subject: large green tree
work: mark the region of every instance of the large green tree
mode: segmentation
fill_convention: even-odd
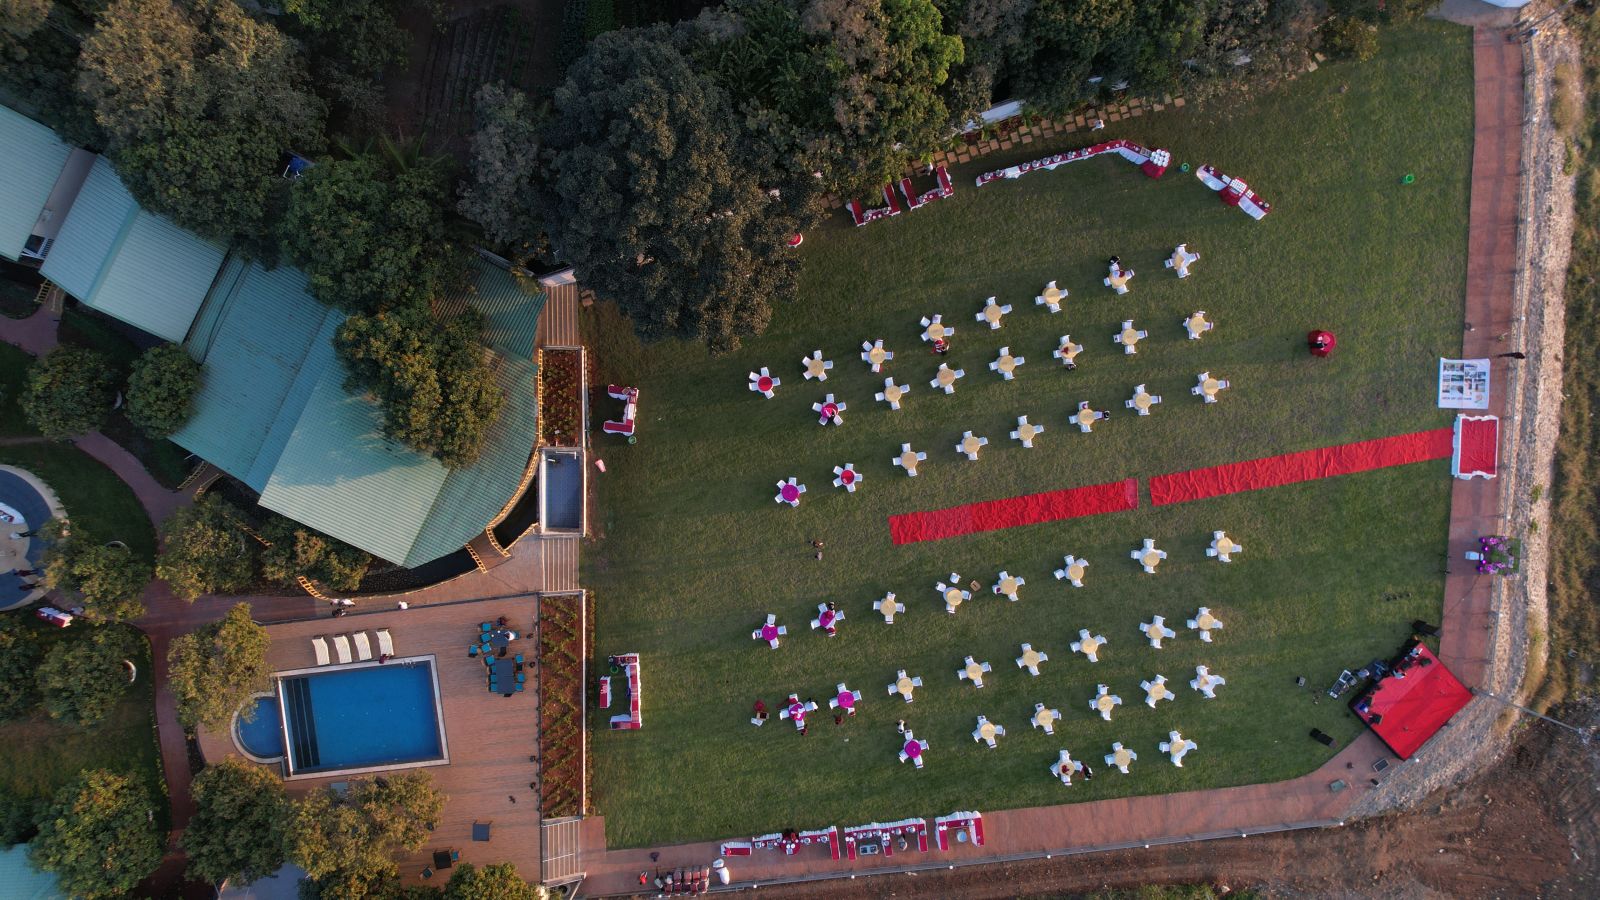
[[[244,517],[238,509],[218,496],[208,494],[191,506],[177,510],[162,523],[163,548],[156,565],[156,574],[170,584],[175,594],[191,601],[205,594],[236,592],[249,586],[255,577],[256,541],[240,527]]]
[[[278,162],[285,151],[311,152],[321,148],[324,105],[309,88],[309,77],[296,47],[269,22],[252,17],[231,0],[197,0],[181,4],[166,0],[114,0],[101,12],[95,29],[83,42],[78,85],[110,139],[108,152],[129,188],[141,203],[210,238],[262,243],[283,185]]]
[[[319,163],[295,182],[288,213],[280,228],[284,249],[306,270],[313,293],[321,300],[354,314],[426,303],[438,293],[447,273],[453,247],[446,238],[443,212],[448,198],[448,170],[442,161],[423,157],[402,147],[386,143],[381,150],[362,152],[356,158]]]
[[[135,638],[121,626],[99,626],[87,635],[65,639],[55,644],[45,655],[37,670],[37,680],[43,706],[51,717],[83,726],[98,725],[126,693],[129,685],[128,674],[123,663],[133,652]]]
[[[351,591],[357,588],[373,558],[367,553],[281,516],[274,515],[261,525],[258,532],[269,545],[262,548],[259,556],[262,576],[287,586],[296,586],[301,575],[340,591]]]
[[[417,772],[352,781],[343,796],[328,789],[314,791],[295,802],[287,832],[289,860],[304,868],[317,885],[320,900],[359,900],[379,894],[392,886],[398,873],[393,854],[401,850],[419,850],[428,840],[429,826],[438,820],[444,800],[427,773]]]
[[[475,462],[505,400],[487,363],[481,340],[482,316],[470,309],[441,320],[425,304],[415,303],[372,314],[351,316],[338,328],[335,343],[349,371],[348,388],[372,394],[384,411],[384,432],[391,438],[436,457],[452,469]]]
[[[286,860],[285,831],[290,808],[279,775],[263,767],[230,756],[204,769],[194,780],[190,791],[197,807],[181,839],[189,860],[188,873],[194,879],[215,885],[225,880],[245,885],[275,872]]]
[[[265,629],[251,620],[249,604],[239,602],[222,619],[172,640],[168,656],[170,689],[177,698],[179,719],[185,726],[224,727],[252,695],[268,688],[270,684],[270,669],[265,658],[271,641]]]
[[[799,263],[783,242],[802,227],[799,205],[808,196],[803,189],[758,164],[744,148],[737,122],[724,90],[689,64],[664,26],[601,34],[554,94],[554,113],[542,132],[544,178],[536,201],[545,212],[552,248],[599,294],[620,304],[644,337],[680,336],[702,340],[718,351],[734,349],[744,336],[760,333],[770,320],[772,302],[793,297]]]
[[[64,528],[55,528],[44,555],[44,581],[52,589],[75,594],[86,618],[97,623],[135,620],[146,612],[140,596],[152,575],[151,565],[133,554],[126,546],[98,543],[79,532],[67,534]]]
[[[192,401],[200,386],[201,367],[180,345],[167,343],[147,349],[134,363],[128,381],[126,413],[129,419],[152,437],[163,438],[178,430],[188,419],[192,410]]]
[[[461,863],[454,868],[443,893],[444,900],[540,900],[546,895],[542,889],[529,884],[518,875],[514,863],[493,864],[478,868],[469,863]]]
[[[909,162],[945,145],[969,110],[950,108],[947,99],[951,71],[963,61],[963,39],[946,28],[944,18],[934,0],[810,0],[802,5],[779,0],[737,0],[701,20],[700,57],[754,123],[754,110],[769,112],[791,135],[797,150],[824,173],[829,188],[849,195],[866,192],[901,175]]]
[[[30,367],[21,405],[30,422],[47,438],[58,439],[97,430],[112,408],[115,397],[115,378],[106,358],[98,352],[75,346],[63,345],[57,347]]]
[[[537,250],[543,222],[532,202],[534,181],[538,170],[538,130],[543,114],[523,92],[497,83],[484,85],[477,94],[477,124],[471,139],[471,161],[467,178],[461,186],[458,209],[480,225],[488,237],[519,258]]]
[[[13,616],[0,617],[0,723],[24,716],[37,705],[39,698],[36,672],[44,652],[37,639],[19,619]]]
[[[134,778],[102,770],[89,770],[58,791],[39,825],[39,832],[32,842],[29,857],[36,868],[57,874],[61,890],[81,900],[130,896],[136,886],[159,866],[162,855],[162,842],[151,816],[151,796],[146,786]]]

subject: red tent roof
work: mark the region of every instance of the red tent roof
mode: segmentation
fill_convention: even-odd
[[[1393,752],[1403,759],[1409,758],[1471,700],[1473,694],[1424,646],[1418,644],[1419,654],[1414,660],[1404,660],[1398,673],[1380,680],[1354,704],[1358,716],[1363,719]],[[1376,725],[1372,721],[1375,716],[1382,716]],[[1365,712],[1358,709],[1366,704]]]

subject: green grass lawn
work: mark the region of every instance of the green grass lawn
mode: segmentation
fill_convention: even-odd
[[[38,436],[39,432],[28,420],[22,409],[20,401],[27,384],[27,372],[33,361],[33,356],[11,344],[0,343],[0,436],[11,437],[27,437]]]
[[[836,221],[807,235],[800,302],[778,310],[767,334],[723,359],[678,342],[639,348],[605,312],[587,321],[604,378],[642,386],[640,440],[630,447],[597,435],[608,472],[597,477],[600,542],[585,551],[585,583],[597,592],[597,653],[644,654],[644,730],[612,733],[596,718],[593,792],[613,846],[705,839],[779,829],[1177,791],[1291,778],[1317,767],[1330,753],[1306,737],[1312,726],[1349,740],[1359,723],[1319,692],[1342,669],[1394,651],[1413,618],[1439,615],[1449,488],[1447,464],[1430,463],[1174,506],[1141,510],[895,548],[885,518],[897,513],[1157,474],[1449,424],[1433,403],[1437,357],[1460,352],[1472,108],[1469,32],[1433,23],[1385,34],[1383,54],[1369,65],[1331,64],[1228,115],[1191,107],[1112,125],[1094,138],[1128,137],[1248,179],[1275,208],[1262,223],[1229,208],[1176,166],[1157,182],[1120,160],[1099,159],[975,190],[977,172],[1091,142],[1087,134],[1028,146],[955,171],[956,197],[860,230]],[[838,729],[822,714],[804,739],[774,715],[788,691],[824,702],[840,680],[867,695],[861,714]],[[1062,746],[1096,763],[1117,739],[1142,755],[1128,777],[1112,772],[1067,791],[1045,771]],[[928,388],[938,362],[919,340],[919,316],[938,312],[958,328],[948,363],[968,371],[953,397]],[[858,360],[861,340],[882,337],[897,356],[887,372],[913,389],[899,413],[871,400],[883,381]],[[986,591],[950,617],[932,586],[954,569]],[[900,717],[933,745],[923,772],[896,763]],[[1164,762],[1155,746],[1174,727],[1200,744],[1181,770]],[[1247,550],[1228,567],[1203,556],[1211,530],[1226,528]],[[819,601],[836,600],[848,616],[835,640],[808,632]],[[829,391],[850,404],[844,428],[820,428],[809,407]],[[1066,552],[1091,560],[1086,587],[1076,591],[1050,577]],[[1127,554],[1149,536],[1171,554],[1156,576],[1143,575]],[[1065,421],[1079,399],[1117,412],[1089,436]],[[1309,359],[1302,341],[1312,326],[1335,330],[1341,345],[1333,360]],[[1208,646],[1181,626],[1203,604],[1228,624]],[[1139,273],[1121,299],[1099,284],[1112,253]],[[837,364],[826,386],[802,381],[799,358],[817,348]],[[987,687],[978,692],[953,674],[967,653],[995,665]],[[745,373],[766,364],[785,382],[771,402],[747,391]],[[1188,394],[1203,369],[1235,383],[1212,407]],[[750,632],[771,611],[791,632],[777,652],[751,640]],[[799,510],[773,503],[774,482],[794,474],[811,487]],[[1160,263],[1183,240],[1203,258],[1181,283]],[[1085,626],[1111,639],[1095,666],[1067,646]],[[927,682],[909,707],[884,692],[899,667]],[[1048,315],[1032,299],[1050,278],[1073,292],[1061,315]],[[1181,634],[1158,652],[1135,629],[1159,613]],[[986,369],[1002,344],[1029,360],[1010,384]],[[1179,698],[1149,711],[1138,682],[1165,674]],[[1121,406],[1141,381],[1167,400],[1145,419]],[[1105,724],[1086,705],[1102,681],[1127,704]],[[930,455],[916,480],[889,464],[903,440]],[[1203,307],[1219,325],[1200,343],[1185,340],[1179,319]],[[1109,340],[1126,317],[1152,334],[1131,357]],[[1017,604],[986,593],[1001,568],[1028,579]],[[992,752],[969,738],[980,712],[1010,730]],[[972,318],[988,295],[1016,309],[995,333]],[[1206,702],[1186,685],[1202,662],[1229,682]],[[1020,414],[1049,429],[1029,452],[1006,438]],[[892,589],[910,609],[893,627],[876,618],[870,603]],[[952,447],[966,428],[991,438],[981,461],[967,463]],[[1088,348],[1070,374],[1049,355],[1066,332]],[[832,467],[852,461],[866,478],[854,496],[831,487]],[[1014,667],[1022,641],[1051,655],[1037,679]],[[1028,725],[1036,700],[1064,712],[1052,738]],[[775,709],[761,730],[746,722],[758,696]],[[812,560],[811,538],[827,541],[825,562]]]
[[[145,511],[130,488],[108,468],[83,452],[67,444],[42,442],[27,444],[0,446],[0,463],[18,466],[34,473],[55,491],[71,519],[97,538],[108,541],[121,539],[135,553],[148,560],[154,561],[156,544],[154,530]]]
[[[49,796],[84,770],[99,768],[139,776],[149,788],[156,820],[165,829],[170,819],[155,730],[149,644],[141,635],[134,663],[140,675],[106,720],[93,727],[86,728],[53,720],[40,710],[31,718],[0,724],[0,790],[22,797]],[[35,633],[47,649],[57,641],[82,639],[91,632],[80,625],[64,630],[47,627],[30,616],[27,620],[36,623]]]

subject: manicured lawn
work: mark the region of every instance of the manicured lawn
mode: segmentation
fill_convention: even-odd
[[[149,560],[155,559],[155,534],[147,515],[130,488],[109,469],[93,458],[68,444],[42,442],[27,444],[0,446],[0,462],[29,470],[54,489],[71,519],[100,540],[122,540],[137,554]]]
[[[86,769],[103,768],[140,777],[151,789],[152,805],[158,823],[166,828],[170,818],[155,731],[149,644],[140,637],[138,654],[133,661],[140,675],[107,719],[95,727],[85,728],[52,720],[40,710],[32,718],[0,724],[0,790],[20,796],[48,796]],[[61,640],[78,640],[89,634],[88,629],[75,626],[64,631],[39,625],[36,632],[46,648]]]
[[[606,313],[587,319],[604,378],[642,387],[639,443],[596,436],[608,472],[597,477],[600,543],[585,550],[585,584],[597,590],[597,653],[642,652],[645,726],[640,732],[595,731],[594,793],[614,847],[952,812],[1036,805],[1285,779],[1315,769],[1331,752],[1306,738],[1313,726],[1348,741],[1359,723],[1317,689],[1402,642],[1413,618],[1439,615],[1449,483],[1446,463],[1428,463],[1187,504],[1129,512],[894,547],[885,518],[898,513],[1181,470],[1448,425],[1433,403],[1437,357],[1460,352],[1472,111],[1469,32],[1433,23],[1385,35],[1383,55],[1368,65],[1331,64],[1230,114],[1192,107],[1114,124],[1095,138],[1128,137],[1248,179],[1275,208],[1255,223],[1176,169],[1154,183],[1120,160],[1100,159],[975,190],[977,172],[1092,142],[1086,134],[1022,147],[955,171],[956,197],[859,230],[837,221],[807,234],[801,301],[778,311],[768,333],[725,359],[679,343],[639,348]],[[1112,771],[1067,790],[1045,773],[1061,747],[1096,764],[1118,739],[1141,755],[1128,777]],[[938,362],[919,340],[919,317],[939,312],[958,329],[948,363],[968,372],[952,397],[928,388]],[[897,356],[886,372],[912,389],[899,413],[872,401],[883,382],[858,359],[861,340],[882,337]],[[932,586],[953,570],[985,588],[955,616],[947,615]],[[824,703],[804,739],[775,712],[790,690]],[[898,718],[933,745],[920,773],[896,762]],[[836,729],[825,703],[840,680],[867,696],[859,716]],[[1200,744],[1181,770],[1162,760],[1155,746],[1174,727]],[[849,617],[831,641],[806,628],[821,600],[836,600]],[[1225,528],[1247,549],[1231,566],[1204,557],[1211,530]],[[850,404],[843,428],[820,428],[809,407],[829,391]],[[1157,576],[1143,575],[1127,554],[1148,536],[1171,554]],[[1303,334],[1315,326],[1336,331],[1341,347],[1331,361],[1308,358]],[[1210,646],[1182,628],[1201,604],[1228,624]],[[1065,420],[1080,399],[1116,414],[1089,436]],[[1099,284],[1112,253],[1139,274],[1120,299]],[[771,611],[791,632],[777,652],[751,640],[750,631]],[[802,380],[799,358],[817,348],[837,364],[825,386]],[[1111,639],[1097,666],[1068,651],[1080,627]],[[1188,394],[1204,369],[1235,383],[1212,407]],[[795,474],[811,488],[799,510],[773,503],[774,482]],[[766,364],[785,382],[771,402],[747,390],[745,373]],[[1182,283],[1160,263],[1181,240],[1203,258]],[[1061,315],[1050,316],[1031,299],[1050,278],[1073,292]],[[1080,591],[1050,577],[1067,552],[1092,562]],[[884,693],[900,667],[926,680],[911,706]],[[1009,384],[986,368],[1002,344],[1029,360]],[[954,677],[965,654],[995,665],[982,692]],[[972,321],[989,295],[1016,308],[999,332]],[[1131,357],[1109,340],[1126,317],[1152,334]],[[916,480],[889,464],[904,440],[930,455]],[[1121,405],[1141,381],[1167,401],[1140,419]],[[1181,635],[1154,651],[1136,629],[1156,613]],[[1109,724],[1087,710],[1099,682],[1126,702]],[[987,594],[1001,568],[1028,579],[1017,604]],[[1149,711],[1138,683],[1161,673],[1178,699]],[[1185,341],[1179,320],[1202,308],[1219,324],[1202,342]],[[1021,414],[1049,429],[1028,452],[1006,437]],[[1009,728],[996,751],[972,743],[978,713]],[[1066,332],[1088,348],[1070,374],[1049,355]],[[1187,685],[1200,663],[1229,681],[1206,702]],[[831,487],[832,467],[852,461],[866,478],[854,496]],[[991,439],[978,463],[956,456],[952,446],[967,428]],[[1036,700],[1065,714],[1053,738],[1028,727]],[[1051,656],[1037,679],[1013,665],[1024,640]],[[909,611],[887,627],[870,606],[893,590]],[[763,729],[747,724],[756,697],[775,711]],[[810,539],[826,541],[825,561],[813,560]]]

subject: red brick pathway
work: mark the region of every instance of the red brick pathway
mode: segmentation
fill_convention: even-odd
[[[774,852],[728,861],[737,882],[829,877],[936,862],[971,863],[1013,856],[1167,842],[1174,838],[1248,832],[1292,823],[1339,819],[1367,789],[1371,762],[1390,755],[1371,732],[1364,733],[1312,774],[1280,783],[985,813],[986,846],[956,845],[949,853],[909,854],[835,862],[816,847],[790,858]],[[1464,355],[1469,358],[1491,356],[1506,349],[1497,336],[1509,331],[1516,250],[1523,90],[1521,49],[1496,30],[1479,29],[1474,34],[1475,138],[1472,179]],[[704,865],[717,855],[717,843],[606,851],[603,816],[584,821],[584,892],[591,897],[636,892],[639,872],[682,865]],[[1461,564],[1447,577],[1440,655],[1467,685],[1480,683],[1489,650],[1489,582]],[[1454,560],[1500,522],[1498,481],[1454,481],[1448,550]],[[1497,368],[1489,412],[1500,415],[1505,409],[1504,371]],[[1351,788],[1335,794],[1328,786],[1335,780],[1349,781]],[[907,810],[907,814],[936,815],[953,810]],[[649,860],[651,850],[661,853],[658,864]],[[1149,765],[1167,764],[1152,753]]]

